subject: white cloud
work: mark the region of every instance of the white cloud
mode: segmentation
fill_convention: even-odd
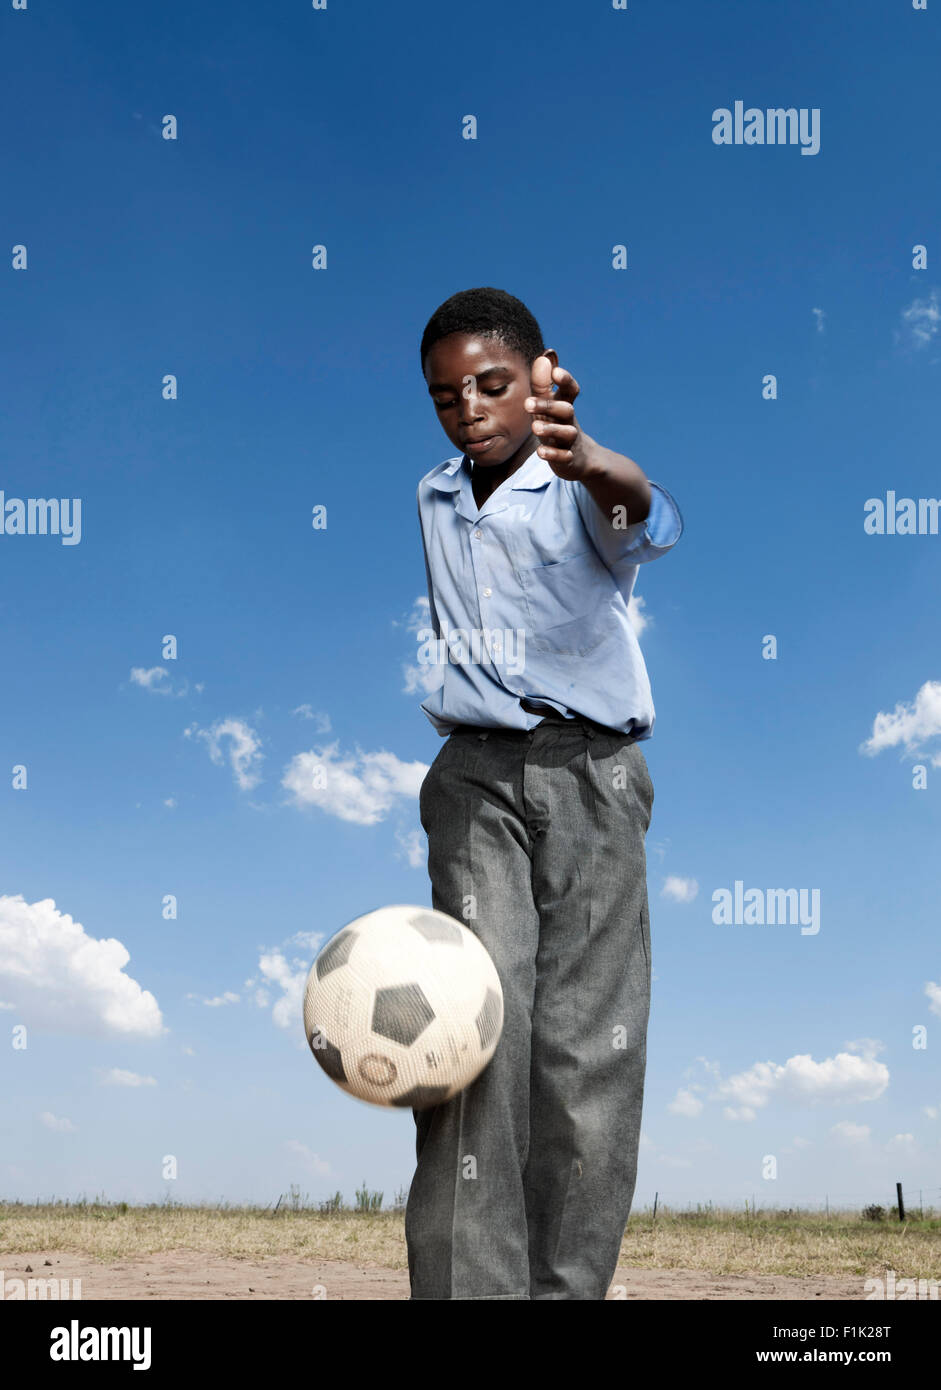
[[[164,800],[163,804],[168,808],[173,809],[177,807],[177,802],[175,798],[171,797]]]
[[[339,819],[363,825],[370,825],[382,821],[398,799],[416,798],[429,766],[419,761],[405,763],[389,752],[363,752],[358,749],[355,755],[340,756],[338,742],[294,756],[281,782],[298,808],[315,806]]]
[[[411,665],[403,665],[402,669],[404,680],[403,693],[410,695],[420,693],[424,699],[443,684],[444,668],[443,663],[416,663]]]
[[[823,334],[825,330],[826,312],[820,308],[813,308],[811,312],[815,318],[816,322],[816,327],[818,334]]]
[[[803,1137],[797,1136],[792,1141],[793,1146],[798,1149],[805,1149],[813,1146],[813,1142]]]
[[[633,592],[628,603],[628,617],[638,639],[652,622],[651,616],[643,611],[646,607],[646,600],[641,596]]]
[[[321,1158],[306,1145],[295,1139],[287,1140],[284,1147],[302,1159],[305,1165],[311,1173],[319,1177],[329,1175],[332,1171],[329,1163]]]
[[[851,1145],[858,1145],[868,1142],[871,1134],[870,1128],[865,1125],[860,1125],[850,1121],[840,1121],[831,1127],[830,1132],[836,1139]]]
[[[910,756],[918,752],[925,740],[941,736],[941,681],[926,681],[918,691],[912,704],[897,703],[892,713],[879,712],[874,719],[872,736],[860,746],[859,751],[873,757],[886,748],[902,745],[906,754]],[[932,756],[932,764],[941,767],[941,753]]]
[[[48,1032],[103,1037],[113,1035],[155,1037],[164,1032],[160,1010],[154,996],[123,972],[131,956],[123,944],[114,938],[96,939],[87,934],[82,925],[57,909],[52,898],[27,904],[21,895],[0,897],[0,988],[15,999],[17,1010],[27,1024]]]
[[[136,667],[131,669],[130,676],[131,682],[154,693],[167,694],[171,693],[172,685],[167,668],[159,667],[145,668]]]
[[[259,959],[259,970],[267,985],[282,992],[272,1008],[272,1020],[278,1027],[288,1030],[297,1030],[303,1033],[303,997],[308,973],[312,962],[296,958],[288,959],[280,948],[262,953]],[[265,995],[265,1005],[269,1001]]]
[[[902,328],[896,335],[896,340],[903,339],[916,350],[921,349],[931,344],[937,334],[941,317],[941,308],[939,304],[938,291],[934,288],[926,299],[916,299],[908,306],[901,311]]]
[[[197,1000],[207,1007],[221,1007],[227,1005],[240,1003],[240,996],[230,991],[227,991],[220,995],[213,997],[204,997],[192,993],[187,994],[186,998],[192,1000]]]
[[[402,666],[405,682],[402,693],[411,694],[419,692],[426,696],[443,684],[444,674],[443,663],[416,662]],[[424,595],[415,599],[411,612],[401,623],[395,623],[395,626],[404,625],[406,629],[415,639],[416,651],[428,641],[432,629],[429,599]]]
[[[318,950],[320,945],[325,939],[325,932],[307,931],[302,930],[295,933],[289,938],[286,944],[291,945],[299,945],[314,953]]]
[[[263,758],[260,738],[248,724],[232,717],[217,722],[208,729],[203,729],[194,723],[184,730],[184,737],[196,737],[205,741],[212,761],[221,766],[225,760],[222,744],[222,740],[228,740],[228,759],[238,786],[243,790],[248,790],[257,785],[261,778],[258,768]]]
[[[410,867],[417,868],[423,867],[426,862],[426,845],[422,833],[414,829],[404,834],[397,832],[396,838]]]
[[[913,1153],[917,1148],[917,1142],[913,1134],[909,1133],[899,1133],[892,1137],[887,1143],[885,1147],[890,1152],[900,1152],[908,1154]]]
[[[403,618],[391,621],[394,627],[404,627],[407,631],[416,636],[423,629],[431,626],[429,598],[424,593],[414,599],[411,610]]]
[[[933,981],[928,981],[925,985],[925,993],[929,999],[929,1010],[937,1015],[941,1016],[941,985]]]
[[[868,1038],[863,1038],[855,1040],[844,1042],[844,1051],[859,1054],[865,1057],[874,1057],[885,1050],[885,1044],[878,1039]]]
[[[890,1082],[888,1068],[873,1057],[842,1052],[816,1063],[809,1054],[795,1055],[782,1065],[771,1062],[761,1062],[719,1084],[714,1096],[734,1102],[725,1111],[728,1118],[751,1120],[758,1109],[768,1104],[771,1099],[779,1099],[798,1104],[850,1104],[878,1099]]]
[[[135,667],[131,669],[130,676],[131,682],[152,693],[168,696],[183,697],[187,695],[189,690],[189,681],[184,678],[179,687],[175,687],[169,671],[164,667],[159,666],[151,668]],[[202,685],[196,685],[197,691],[202,691]]]
[[[327,733],[331,731],[331,721],[329,715],[323,712],[315,711],[308,702],[297,707],[292,711],[292,715],[306,720],[315,721],[317,725],[316,733]]]
[[[303,995],[311,965],[325,939],[325,932],[298,931],[278,947],[262,949],[258,963],[258,975],[245,980],[245,989],[253,991],[252,1002],[259,1008],[269,1007],[272,992],[278,992],[272,1010],[272,1019],[276,1026],[303,1036]],[[300,957],[290,950],[294,946],[304,950],[305,955]]]
[[[117,1068],[112,1068],[101,1076],[101,1085],[111,1085],[127,1087],[153,1086],[157,1084],[156,1079],[150,1076],[142,1076],[131,1071]]]
[[[939,1114],[941,1114],[941,1110],[939,1107],[931,1105],[926,1105],[922,1107],[922,1113],[926,1115],[929,1119],[935,1120],[939,1118]]]
[[[51,1112],[45,1111],[40,1114],[39,1119],[43,1125],[53,1131],[65,1133],[72,1133],[77,1132],[77,1128],[72,1121],[64,1117],[57,1117]]]
[[[694,900],[698,894],[699,888],[698,882],[693,879],[670,875],[665,880],[660,894],[665,897],[677,902],[686,903]]]
[[[671,1113],[691,1118],[698,1116],[703,1111],[703,1102],[688,1088],[681,1088],[674,1099],[667,1107]]]

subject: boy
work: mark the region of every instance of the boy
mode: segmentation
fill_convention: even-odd
[[[629,459],[599,445],[581,430],[572,407],[580,388],[543,342],[537,322],[519,299],[485,287],[453,295],[431,316],[421,343],[422,369],[442,427],[460,453],[421,479],[418,502],[434,637],[467,634],[444,664],[444,682],[421,705],[440,734],[447,736],[420,789],[420,817],[428,836],[433,905],[474,929],[494,960],[504,990],[504,1029],[492,1062],[463,1094],[428,1111],[415,1111],[418,1161],[405,1212],[412,1299],[604,1299],[614,1272],[634,1190],[645,1068],[651,970],[644,842],[654,793],[639,741],[651,737],[654,715],[647,673],[626,609],[639,565],[670,550],[683,530],[673,498]]]

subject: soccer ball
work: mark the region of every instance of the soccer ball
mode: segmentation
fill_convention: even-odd
[[[453,1098],[479,1076],[494,1054],[503,1026],[503,994],[498,974],[486,949],[474,933],[446,913],[415,906],[384,906],[356,919],[335,934],[320,951],[309,972],[304,1001],[305,1032],[313,1054],[327,1075],[348,1093],[375,1105],[428,1109]]]

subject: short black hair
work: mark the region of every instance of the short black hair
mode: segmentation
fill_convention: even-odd
[[[423,375],[428,354],[434,344],[444,337],[456,333],[497,338],[506,347],[519,353],[529,364],[545,351],[540,327],[534,316],[520,300],[506,292],[492,287],[480,287],[455,293],[437,308],[426,325],[421,342],[421,366]]]

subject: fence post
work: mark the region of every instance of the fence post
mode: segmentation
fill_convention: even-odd
[[[897,1192],[897,1202],[899,1221],[905,1221],[905,1213],[902,1190],[902,1186],[901,1182],[897,1182],[896,1186]]]
[[[658,1192],[655,1192],[655,1198],[653,1208],[653,1218],[655,1221],[657,1211],[658,1197]]]

